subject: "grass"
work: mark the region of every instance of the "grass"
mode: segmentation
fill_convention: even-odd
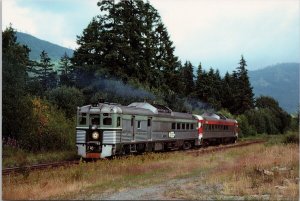
[[[217,154],[213,157],[218,161],[218,165],[202,177],[188,185],[175,187],[164,194],[170,198],[184,199],[195,200],[193,199],[216,200],[233,200],[237,199],[248,200],[259,200],[263,199],[274,200],[298,200],[299,194],[299,146],[295,144],[284,145],[283,143],[270,146],[260,145],[253,145],[239,149],[228,150],[221,154]]]
[[[24,200],[31,199],[85,199],[90,195],[97,193],[121,191],[130,188],[137,188],[154,185],[169,181],[173,179],[192,178],[193,180],[179,187],[175,187],[165,193],[166,198],[204,199],[208,196],[224,196],[237,195],[241,196],[262,195],[268,194],[272,199],[297,199],[299,195],[298,186],[296,178],[299,178],[299,146],[296,144],[275,144],[267,146],[261,144],[246,147],[229,149],[225,151],[197,156],[191,155],[183,152],[153,153],[136,156],[129,156],[125,158],[110,160],[101,160],[91,163],[81,163],[68,168],[64,167],[53,169],[32,172],[27,175],[12,175],[3,177],[3,199],[20,199]],[[264,175],[263,170],[272,172],[273,176]],[[213,197],[216,199],[224,199],[221,197]],[[200,190],[203,185],[205,190]]]
[[[243,137],[238,139],[238,141],[258,140],[265,140],[267,141],[267,145],[271,145],[285,143],[283,144],[294,143],[299,144],[299,135],[298,131],[289,131],[284,134],[271,135],[265,134],[259,134],[252,136]]]
[[[103,192],[110,189],[120,189],[157,184],[174,178],[187,176],[195,170],[201,163],[204,169],[216,163],[217,162],[210,163],[209,160],[204,162],[199,158],[196,160],[190,160],[194,157],[181,153],[174,153],[158,154],[152,153],[133,157],[131,156],[124,159],[108,160],[103,160],[92,163],[82,163],[71,168],[60,168],[56,170],[40,171],[33,172],[27,177],[20,175],[13,177],[3,177],[3,199],[38,199],[59,198],[68,199],[76,196],[76,192],[82,193],[81,189],[85,189],[87,194],[95,192]],[[45,188],[48,191],[45,193]]]
[[[241,157],[233,163],[229,162],[223,163],[222,168],[217,169],[209,180],[211,183],[222,183],[224,186],[224,194],[233,195],[241,195],[245,196],[250,195],[262,195],[266,194],[270,195],[270,199],[275,200],[284,198],[291,199],[297,199],[299,195],[297,177],[299,180],[299,152],[298,154],[299,146],[297,145],[281,145],[267,146],[256,145],[243,150],[249,152],[246,157]],[[269,174],[263,173],[267,170]]]
[[[45,152],[33,153],[25,151],[21,149],[9,146],[3,146],[2,167],[4,168],[11,167],[28,165],[41,163],[54,162],[67,160],[71,160],[77,158],[77,154],[76,151],[61,151]]]

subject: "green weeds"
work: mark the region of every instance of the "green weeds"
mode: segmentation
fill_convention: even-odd
[[[3,146],[3,151],[2,166],[3,168],[12,167],[18,166],[19,167],[27,165],[37,164],[40,163],[55,162],[59,161],[70,160],[78,158],[75,150],[67,151],[60,151],[42,152],[36,153],[25,151],[21,149],[13,147],[7,146]]]

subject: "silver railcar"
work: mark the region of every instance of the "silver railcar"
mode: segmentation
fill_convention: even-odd
[[[102,158],[135,152],[159,151],[183,148],[188,149],[193,146],[200,145],[201,141],[198,131],[198,118],[192,114],[175,112],[167,107],[161,105],[151,104],[144,102],[136,102],[127,106],[123,106],[115,104],[104,103],[100,103],[95,106],[89,105],[77,108],[76,145],[78,149],[78,154],[84,158]]]

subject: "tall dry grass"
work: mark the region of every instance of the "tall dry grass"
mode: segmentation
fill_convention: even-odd
[[[292,145],[285,146],[277,145],[265,147],[264,145],[253,145],[248,147],[230,149],[226,151],[196,156],[190,155],[183,152],[159,153],[153,153],[136,156],[130,156],[126,158],[110,160],[101,160],[91,163],[83,163],[70,167],[31,172],[28,176],[24,175],[6,176],[3,177],[3,199],[11,200],[20,199],[24,200],[33,199],[72,199],[76,198],[97,192],[113,191],[122,189],[152,185],[178,178],[201,178],[200,183],[224,184],[223,194],[245,195],[262,194],[267,193],[271,195],[275,193],[276,186],[285,184],[286,188],[282,190],[278,190],[278,195],[294,198],[299,195],[298,188],[298,184],[294,184],[292,180],[298,177],[299,163],[298,145]],[[290,170],[285,174],[274,171],[274,177],[270,178],[261,174],[260,169],[270,170],[275,167],[285,167]],[[188,192],[184,193],[185,190],[180,189],[177,191],[181,196],[185,194],[191,194],[191,198],[197,198],[198,194],[192,195],[192,188],[188,188]]]
[[[67,168],[52,169],[40,171],[32,172],[28,176],[20,175],[3,177],[3,198],[12,200],[17,199],[42,199],[57,198],[62,196],[65,198],[71,198],[83,189],[88,189],[92,192],[94,188],[99,192],[109,189],[117,189],[143,185],[143,186],[158,183],[173,178],[188,175],[202,163],[201,160],[196,160],[191,156],[187,156],[181,153],[173,153],[159,154],[151,153],[145,155],[113,160],[104,160],[91,163],[82,163],[79,165]]]
[[[298,199],[299,193],[299,186],[298,182],[299,178],[299,145],[285,145],[279,144],[272,146],[265,146],[257,145],[245,148],[244,151],[248,151],[248,155],[242,155],[232,160],[227,161],[217,168],[209,179],[210,183],[222,183],[224,186],[223,194],[234,195],[269,195],[271,200],[282,199]],[[226,155],[230,155],[229,151]]]

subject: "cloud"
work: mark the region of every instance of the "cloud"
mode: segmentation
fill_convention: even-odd
[[[227,70],[232,71],[237,65],[241,55],[243,53],[248,63],[248,67],[253,69],[269,65],[280,62],[299,62],[300,47],[299,46],[300,41],[299,28],[299,0],[242,0],[150,0],[150,3],[158,10],[175,46],[175,53],[182,61],[189,60],[196,66],[201,62],[205,68],[213,67],[220,69],[223,73]],[[24,1],[20,0],[3,0],[3,30],[11,21],[15,29],[37,36],[42,39],[61,45],[73,48],[77,47],[76,42],[76,35],[80,35],[93,17],[100,13],[96,4],[98,0],[28,0]]]
[[[151,0],[151,2],[161,15],[163,21],[167,28],[176,47],[175,53],[183,60],[190,60],[194,65],[198,65],[202,61],[207,69],[210,66],[221,69],[224,73],[227,69],[232,71],[237,65],[241,54],[245,54],[250,68],[256,68],[285,60],[299,61],[299,2],[295,0],[280,1],[278,0],[268,0],[264,1],[256,0],[226,0],[222,1],[212,0],[166,0],[162,1],[156,0]],[[282,49],[289,53],[289,57],[282,53]]]
[[[97,15],[98,9],[96,5],[97,0],[82,1],[76,0],[64,0],[66,1],[58,0],[51,1],[43,0],[45,1],[37,0],[29,0],[25,2],[18,0],[7,0],[3,2],[3,19],[2,30],[12,22],[13,27],[19,31],[31,34],[39,38],[67,47],[72,48],[76,48],[76,35],[80,35],[85,27],[86,27],[91,20],[93,16]]]

